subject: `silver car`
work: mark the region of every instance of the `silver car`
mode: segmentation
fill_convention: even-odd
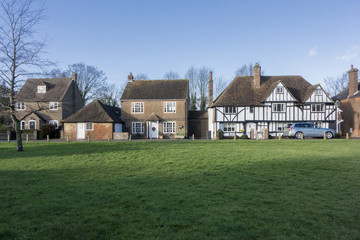
[[[333,138],[336,132],[332,129],[324,128],[319,127],[317,124],[305,122],[298,122],[300,123],[295,123],[289,124],[287,128],[284,129],[284,132],[283,136],[285,137],[301,139],[301,136],[306,137],[323,137],[325,133],[325,135],[327,139]]]

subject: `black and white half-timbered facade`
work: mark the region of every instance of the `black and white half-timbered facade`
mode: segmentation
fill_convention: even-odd
[[[335,122],[336,114],[335,104],[333,101],[319,84],[312,85],[300,76],[260,76],[261,69],[258,63],[254,68],[254,76],[237,76],[222,93],[212,103],[212,97],[209,97],[209,106],[208,110],[209,120],[209,129],[214,137],[217,130],[222,129],[225,136],[230,136],[246,134],[249,136],[252,128],[255,133],[262,134],[264,129],[268,130],[269,134],[273,136],[282,135],[284,129],[289,123],[298,122],[311,122],[316,123],[322,127],[329,127],[330,124]],[[212,93],[212,79],[210,79],[209,86],[209,94]]]

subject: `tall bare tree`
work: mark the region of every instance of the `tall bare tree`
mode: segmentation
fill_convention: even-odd
[[[15,126],[17,149],[19,151],[23,151],[20,126],[20,122],[15,113],[15,93],[20,84],[25,78],[46,66],[49,66],[49,61],[42,59],[41,54],[45,46],[45,41],[41,41],[37,40],[35,28],[42,19],[44,9],[42,5],[38,5],[32,0],[0,0],[0,80],[4,80],[9,89],[8,98],[9,96],[9,107],[10,116]]]
[[[200,110],[203,111],[206,109],[207,99],[208,88],[209,80],[209,74],[211,70],[210,69],[206,67],[203,67],[198,70],[197,87],[198,91],[200,94]]]
[[[109,84],[111,85],[107,85],[105,89],[101,92],[97,98],[103,103],[114,107],[120,107],[120,101],[121,95],[124,89],[125,89],[125,85],[119,88],[114,84]]]
[[[325,85],[326,85],[326,89],[328,93],[330,96],[334,96],[338,94],[344,90],[348,87],[348,74],[346,73],[341,74],[343,75],[333,78],[335,77],[328,77],[324,79]]]
[[[235,75],[238,76],[253,76],[253,70],[255,65],[252,63],[247,63],[249,64],[244,64],[239,68],[235,71]],[[262,69],[261,74],[262,75],[264,75],[264,71]]]
[[[197,101],[196,96],[196,91],[197,91],[196,87],[198,74],[198,70],[193,66],[191,66],[188,70],[184,77],[187,79],[189,79],[189,83],[190,101],[190,110],[195,110],[197,109],[196,104]]]
[[[180,76],[177,72],[171,71],[165,73],[163,78],[166,79],[179,79],[180,77]]]

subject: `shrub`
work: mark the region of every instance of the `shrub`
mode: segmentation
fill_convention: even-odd
[[[341,138],[341,136],[340,132],[336,132],[334,137],[337,138]]]
[[[244,134],[239,138],[242,139],[249,139],[249,137],[245,134]]]
[[[223,130],[222,129],[218,129],[216,133],[216,137],[220,140],[223,139]]]
[[[34,133],[34,130],[32,129],[24,129],[20,131],[25,134],[30,134]]]
[[[56,138],[57,134],[57,131],[55,125],[51,124],[44,124],[40,126],[40,130],[38,135],[39,137],[39,139],[43,139],[46,138],[47,135],[49,135],[49,138]]]

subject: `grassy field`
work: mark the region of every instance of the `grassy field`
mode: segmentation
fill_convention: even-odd
[[[354,140],[309,140],[303,141],[291,140],[275,141],[193,141],[140,142],[26,143],[24,152],[16,152],[14,144],[0,143],[0,239],[360,239],[360,141]]]

